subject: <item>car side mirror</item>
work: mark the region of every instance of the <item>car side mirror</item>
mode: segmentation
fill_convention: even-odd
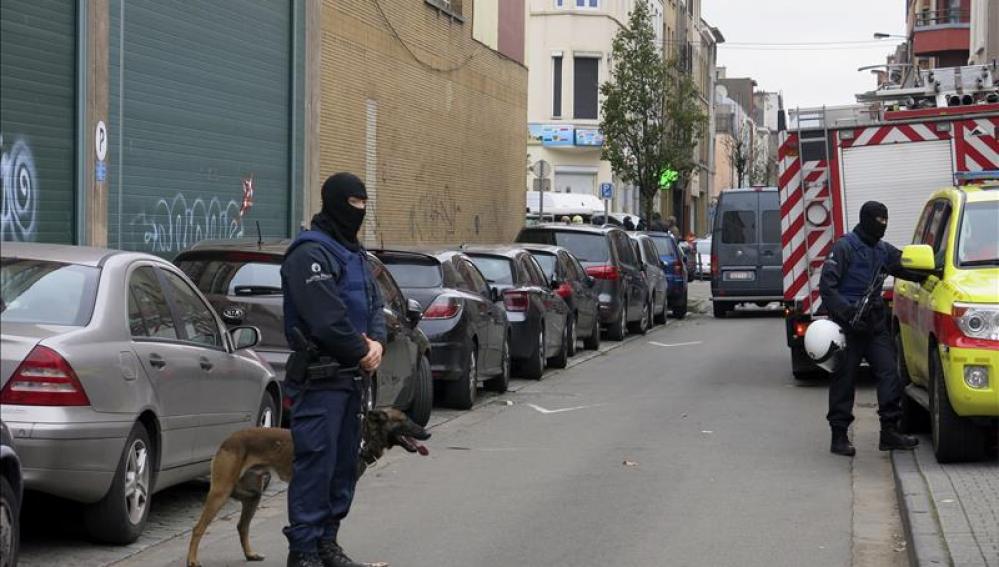
[[[557,289],[561,284],[562,283],[558,278],[554,277],[553,277],[549,283],[549,287],[553,290]]]
[[[902,252],[901,263],[904,268],[915,271],[926,272],[932,272],[937,270],[934,252],[931,246],[924,244],[914,244],[905,246]]]
[[[229,331],[235,350],[242,350],[254,347],[260,342],[260,332],[258,328],[250,326],[236,327]]]
[[[591,288],[595,286],[596,282],[596,280],[593,276],[587,275],[584,280],[587,286]]]
[[[498,302],[502,300],[502,296],[498,288],[493,286],[489,286],[490,294],[490,299],[494,302]]]
[[[415,328],[422,319],[423,317],[423,309],[421,304],[416,299],[407,299],[407,311],[406,313],[407,319],[411,326]]]

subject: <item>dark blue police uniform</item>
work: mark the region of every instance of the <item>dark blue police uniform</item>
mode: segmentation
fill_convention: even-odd
[[[315,553],[319,540],[335,539],[342,519],[347,515],[353,498],[360,441],[361,394],[359,362],[369,350],[361,333],[384,344],[386,334],[382,299],[370,270],[364,249],[350,250],[321,229],[315,228],[299,234],[288,250],[281,271],[284,300],[285,331],[292,349],[300,348],[292,331],[296,328],[317,347],[319,354],[332,357],[343,369],[335,379],[285,385],[293,401],[291,427],[294,446],[294,467],[289,489],[289,526],[284,530],[292,552]]]

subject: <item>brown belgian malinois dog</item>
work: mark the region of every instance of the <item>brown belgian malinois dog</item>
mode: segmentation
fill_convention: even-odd
[[[188,567],[199,567],[197,552],[200,541],[210,523],[229,497],[241,501],[242,507],[237,529],[246,561],[262,561],[264,557],[252,551],[249,542],[249,527],[270,478],[270,471],[274,471],[283,481],[288,482],[292,478],[293,446],[290,430],[280,428],[252,428],[235,432],[223,442],[212,461],[210,488],[201,517],[193,529],[187,560]],[[358,463],[357,478],[361,476],[369,465],[374,463],[387,450],[395,446],[403,447],[407,452],[428,455],[428,449],[417,442],[430,438],[430,433],[414,422],[403,412],[393,408],[372,410],[366,413],[362,427],[362,448]]]

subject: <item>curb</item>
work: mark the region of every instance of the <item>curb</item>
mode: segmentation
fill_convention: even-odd
[[[919,467],[914,451],[892,451],[891,458],[897,498],[906,539],[908,543],[907,550],[910,563],[913,567],[948,566],[954,564],[942,536],[942,530],[928,485]]]

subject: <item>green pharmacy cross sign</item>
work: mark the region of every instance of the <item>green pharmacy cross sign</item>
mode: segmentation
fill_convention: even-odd
[[[677,180],[679,175],[677,171],[668,167],[663,169],[660,175],[659,180],[659,186],[663,189],[667,189]]]

